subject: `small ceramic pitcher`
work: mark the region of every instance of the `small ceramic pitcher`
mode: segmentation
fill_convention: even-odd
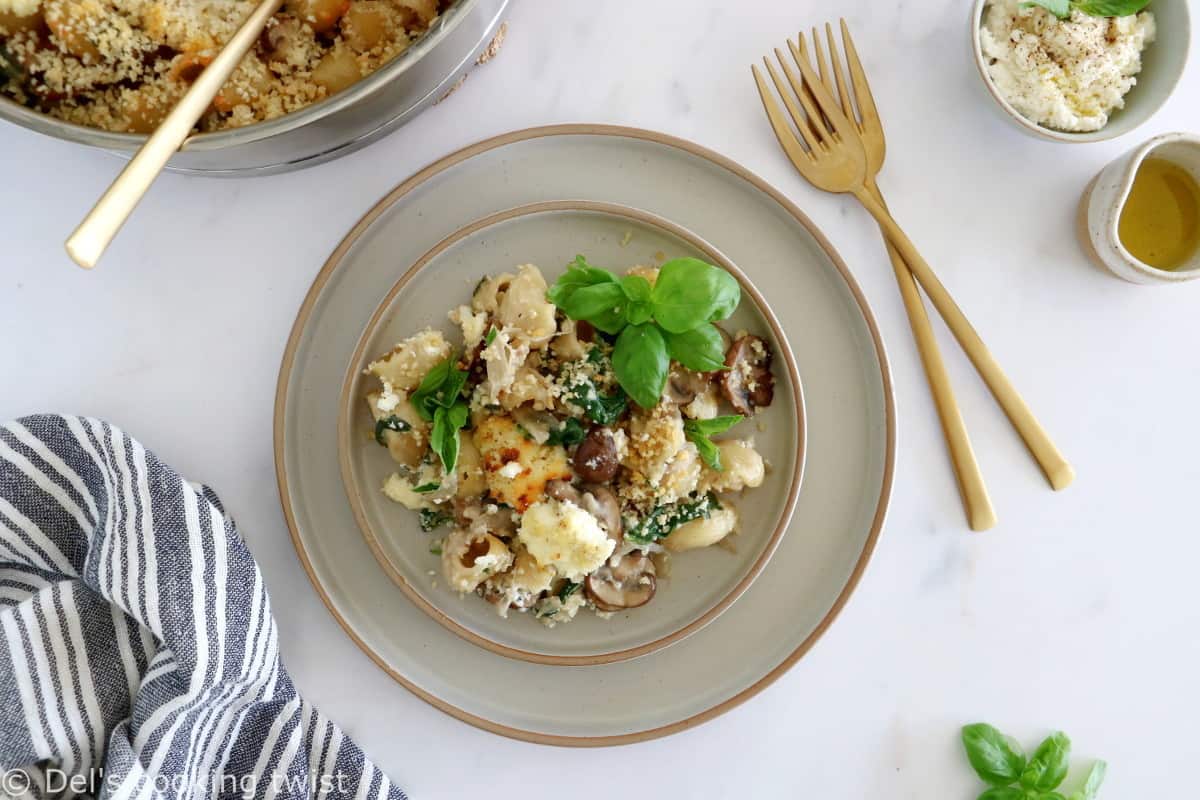
[[[1173,283],[1200,278],[1200,253],[1194,254],[1189,262],[1172,271],[1159,270],[1134,258],[1121,243],[1118,233],[1119,219],[1139,167],[1145,159],[1153,155],[1178,164],[1200,182],[1200,136],[1184,133],[1168,133],[1151,139],[1110,164],[1090,183],[1081,200],[1079,218],[1079,232],[1083,249],[1096,263],[1119,277],[1131,282],[1143,284]]]

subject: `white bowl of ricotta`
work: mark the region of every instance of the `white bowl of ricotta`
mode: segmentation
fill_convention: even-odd
[[[975,61],[984,86],[1007,118],[1032,135],[1060,142],[1095,142],[1127,134],[1152,117],[1172,93],[1184,70],[1190,43],[1188,0],[1153,0],[1142,13],[1120,17],[1095,17],[1072,5],[1069,19],[1060,19],[1041,7],[1027,7],[1019,0],[975,0],[971,18],[971,41]]]

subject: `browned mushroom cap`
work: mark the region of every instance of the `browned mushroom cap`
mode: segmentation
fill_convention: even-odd
[[[667,402],[679,405],[684,405],[693,401],[700,394],[706,391],[711,382],[711,374],[695,372],[678,365],[673,365],[669,373],[663,395],[663,399]]]
[[[596,485],[589,485],[584,487],[583,503],[582,507],[598,520],[604,528],[610,539],[614,540],[615,545],[614,552],[623,543],[623,523],[621,515],[620,503],[614,493],[608,487]]]
[[[773,354],[769,343],[759,336],[745,335],[733,342],[727,353],[725,363],[728,369],[724,372],[721,382],[722,393],[738,413],[748,416],[754,413],[756,409],[769,406],[773,399],[774,377],[770,370]]]
[[[598,610],[609,612],[639,607],[649,602],[655,593],[656,587],[655,567],[650,558],[643,553],[634,551],[623,556],[615,566],[607,563],[588,576],[585,581],[586,594]]]
[[[579,445],[574,456],[573,465],[576,473],[584,482],[596,484],[608,482],[615,476],[619,466],[617,447],[611,431],[606,427],[597,425],[592,427],[585,438]]]

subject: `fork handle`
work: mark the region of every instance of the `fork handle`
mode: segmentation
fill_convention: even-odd
[[[1074,479],[1074,470],[1054,444],[1002,370],[966,317],[916,248],[882,203],[874,197],[865,186],[852,192],[885,231],[947,325],[1040,466],[1053,489],[1060,490],[1067,487]]]
[[[919,290],[911,272],[881,226],[885,242],[916,345],[923,365],[947,445],[970,530],[984,531],[996,526],[997,518],[978,464]],[[887,207],[878,188],[872,180],[867,186],[871,193],[885,209]]]

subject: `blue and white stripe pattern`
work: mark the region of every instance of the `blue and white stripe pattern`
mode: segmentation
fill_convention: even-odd
[[[337,727],[298,695],[279,658],[276,626],[260,571],[214,492],[190,483],[117,428],[91,418],[41,415],[0,426],[0,797],[36,800],[90,796],[127,800],[191,798],[399,800],[406,798]]]

